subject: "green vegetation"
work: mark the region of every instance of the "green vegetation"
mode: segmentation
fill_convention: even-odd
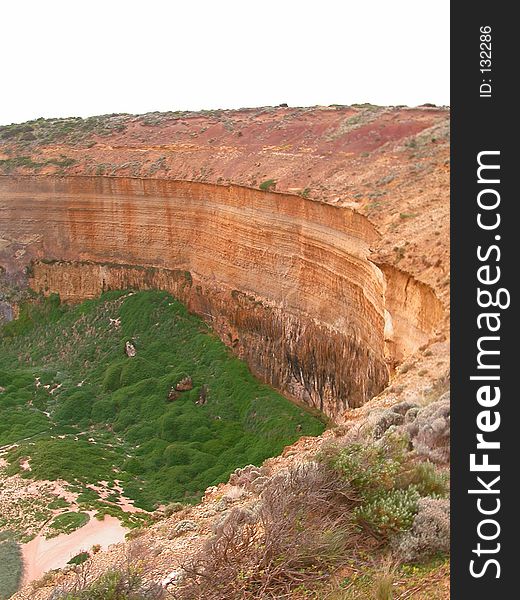
[[[446,496],[448,491],[447,477],[440,474],[430,462],[415,464],[406,448],[408,444],[408,439],[390,435],[385,440],[386,444],[380,446],[374,445],[354,444],[331,450],[322,458],[347,481],[355,491],[359,502],[352,512],[359,524],[367,528],[375,535],[387,539],[392,535],[410,529],[418,510],[418,502],[421,497],[441,498]]]
[[[2,540],[0,537],[0,600],[8,599],[18,588],[22,576],[23,566],[20,547],[18,543],[10,539]]]
[[[62,533],[68,534],[87,524],[90,518],[88,514],[79,512],[68,512],[57,515],[49,526],[53,530],[53,534],[49,537],[53,537]]]
[[[41,118],[24,123],[0,126],[0,139],[36,145],[41,145],[57,143],[68,143],[72,145],[82,142],[93,135],[105,136],[126,131],[126,115],[113,114],[90,117],[84,119],[77,117],[50,119]]]
[[[82,564],[83,563],[87,561],[90,556],[88,552],[81,552],[70,559],[67,564],[78,565]]]
[[[103,513],[121,516],[121,508],[102,499],[85,485],[91,483],[120,481],[126,496],[134,499],[136,505],[151,511],[157,502],[194,502],[208,486],[225,480],[234,469],[252,463],[257,465],[303,435],[318,435],[325,427],[318,419],[283,398],[271,388],[256,381],[244,363],[234,357],[206,325],[165,292],[150,291],[144,292],[111,292],[75,307],[62,306],[57,296],[33,301],[21,307],[20,318],[0,329],[0,445],[19,444],[7,453],[8,473],[41,479],[65,479],[74,485],[84,508],[94,507]],[[175,386],[184,378],[191,377],[192,389],[175,392]],[[136,356],[128,357],[124,351],[127,340],[136,347]],[[31,470],[21,467],[28,459]]]
[[[63,498],[60,497],[48,504],[48,508],[52,510],[64,508],[67,508],[69,505],[67,501]]]
[[[57,598],[60,600],[157,600],[165,596],[164,590],[159,589],[155,590],[142,591],[143,582],[138,573],[131,570],[127,572],[117,571],[109,571],[81,591],[65,593]]]
[[[273,190],[276,186],[276,181],[273,179],[268,179],[260,184],[259,187],[261,190],[268,191]]]
[[[33,161],[31,157],[27,156],[17,156],[11,158],[0,160],[0,169],[2,169],[6,172],[9,172],[13,169],[19,167],[23,167],[36,170],[49,165],[53,165],[62,168],[71,166],[75,164],[76,160],[69,157],[63,156],[59,158],[53,158],[40,162]]]

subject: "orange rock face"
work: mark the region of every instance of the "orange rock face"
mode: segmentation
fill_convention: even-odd
[[[366,219],[351,211],[309,201],[296,196],[262,192],[238,187],[170,181],[84,177],[70,178],[1,178],[1,228],[13,244],[24,244],[22,257],[69,262],[73,264],[35,264],[32,280],[33,288],[58,292],[68,301],[96,295],[104,289],[131,287],[154,287],[168,290],[185,302],[191,310],[203,314],[263,379],[331,415],[346,406],[356,406],[381,389],[387,379],[384,352],[383,280],[379,271],[367,260],[368,244],[378,235]]]
[[[435,327],[435,314],[427,321],[420,321],[422,294],[415,295],[416,313],[405,308],[412,323],[404,323],[399,310],[399,285],[389,287],[395,319],[389,316],[385,295],[388,285],[381,270],[368,259],[370,246],[379,238],[375,228],[365,217],[351,210],[290,195],[233,186],[136,178],[24,176],[0,178],[0,228],[8,245],[0,255],[6,268],[18,268],[32,261],[31,286],[46,293],[57,292],[66,300],[77,301],[109,289],[154,288],[167,290],[208,321],[223,340],[248,362],[254,372],[269,384],[333,417],[349,407],[359,406],[383,389],[388,379],[387,356],[415,349]],[[385,342],[385,320],[395,322],[393,347]],[[413,331],[410,341],[403,333]]]

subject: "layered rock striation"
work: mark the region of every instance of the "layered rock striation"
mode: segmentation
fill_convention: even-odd
[[[313,201],[293,195],[261,191],[234,185],[225,186],[185,181],[116,177],[0,176],[0,263],[8,272],[28,267],[31,288],[47,293],[58,292],[64,300],[78,301],[111,289],[154,288],[167,290],[186,304],[190,310],[203,316],[226,343],[266,382],[334,418],[349,407],[357,407],[382,390],[389,378],[388,362],[414,350],[431,335],[443,310],[430,289],[409,277],[404,284],[396,272],[389,276],[369,260],[370,248],[379,238],[376,229],[365,217],[349,209]]]

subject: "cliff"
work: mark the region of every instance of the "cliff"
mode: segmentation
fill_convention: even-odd
[[[445,107],[388,107],[365,104],[352,106],[277,107],[191,112],[181,111],[140,115],[116,114],[86,118],[40,119],[27,123],[0,127],[0,174],[95,175],[189,180],[221,184],[230,183],[256,187],[272,179],[278,191],[300,194],[316,200],[351,208],[365,215],[378,229],[382,237],[372,245],[374,261],[394,266],[433,288],[447,309],[449,299],[449,110]]]
[[[100,177],[0,176],[0,229],[4,243],[0,255],[4,269],[15,271],[30,263],[30,285],[37,290],[59,293],[66,300],[74,301],[95,296],[106,289],[155,288],[168,290],[206,320],[262,380],[334,418],[348,408],[359,406],[382,390],[388,380],[389,366],[427,341],[443,314],[440,304],[430,289],[406,276],[403,283],[395,271],[381,270],[369,260],[370,247],[380,236],[367,219],[354,211],[292,195],[262,191],[241,187],[168,180]]]

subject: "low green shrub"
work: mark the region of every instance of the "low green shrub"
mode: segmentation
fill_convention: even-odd
[[[79,565],[87,561],[88,560],[90,556],[88,552],[81,552],[70,559],[67,564],[75,565]]]
[[[434,498],[446,496],[448,492],[448,483],[447,476],[438,471],[432,463],[427,462],[417,463],[413,454],[407,451],[408,439],[392,434],[388,434],[377,444],[368,444],[356,443],[341,447],[336,446],[322,453],[320,458],[338,472],[352,486],[358,501],[353,513],[358,522],[378,537],[388,538],[393,535],[411,528],[418,510],[418,503],[421,498],[426,497]]]
[[[66,512],[56,516],[48,527],[53,530],[53,533],[50,537],[63,533],[68,534],[77,529],[87,524],[90,518],[88,514],[79,512]]]
[[[375,494],[367,501],[362,504],[353,511],[359,522],[365,524],[378,534],[382,536],[388,536],[393,533],[403,531],[408,529],[412,526],[414,518],[417,512],[417,504],[420,496],[415,487],[411,486],[406,489],[394,489],[381,491]]]
[[[402,468],[401,455],[388,456],[383,448],[374,445],[352,444],[335,451],[329,457],[330,463],[353,487],[358,493],[362,500],[370,500],[382,490],[391,490],[395,485],[396,479]]]
[[[269,179],[259,184],[259,188],[264,191],[268,191],[274,189],[276,186],[276,181],[273,179]]]

